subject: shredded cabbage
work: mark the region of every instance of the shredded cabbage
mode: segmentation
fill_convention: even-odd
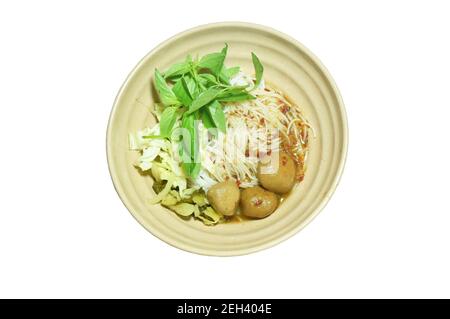
[[[166,139],[155,137],[159,135],[159,123],[153,127],[144,129],[134,134],[129,133],[129,145],[130,149],[142,152],[137,161],[136,166],[143,171],[150,171],[154,179],[154,182],[165,186],[157,194],[156,196],[149,200],[149,204],[160,204],[167,207],[179,215],[185,217],[193,216],[201,221],[206,225],[213,225],[218,223],[223,217],[210,207],[204,192],[200,191],[201,185],[193,183],[188,188],[188,180],[184,173],[179,162],[174,154],[178,154],[177,144]],[[217,183],[210,178],[207,182],[211,185]],[[158,117],[159,112],[156,109],[155,113]]]

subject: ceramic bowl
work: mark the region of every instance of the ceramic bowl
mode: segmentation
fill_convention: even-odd
[[[187,251],[207,255],[226,256],[247,254],[275,245],[295,234],[312,220],[327,203],[337,185],[343,170],[347,148],[347,122],[343,103],[337,88],[328,71],[312,53],[296,40],[271,28],[254,24],[230,22],[205,25],[185,31],[165,41],[145,56],[131,72],[119,92],[112,109],[107,132],[107,154],[110,172],[117,192],[125,205],[138,222],[154,235],[169,244]],[[250,53],[255,51],[265,67],[264,79],[282,90],[295,104],[301,107],[305,116],[315,130],[315,138],[311,139],[310,150],[305,178],[282,203],[275,213],[264,219],[207,226],[196,220],[185,220],[160,205],[151,205],[147,202],[154,194],[151,176],[142,176],[133,165],[138,156],[137,152],[129,151],[127,134],[156,123],[149,110],[157,98],[152,87],[154,68],[164,70],[172,64],[183,59],[187,54],[200,55],[220,50],[226,42],[229,46],[226,65],[240,65],[246,73],[254,73]]]

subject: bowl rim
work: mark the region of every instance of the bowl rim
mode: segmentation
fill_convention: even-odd
[[[199,25],[178,33],[161,42],[146,54],[129,73],[120,88],[114,100],[112,109],[107,123],[106,140],[106,151],[108,168],[113,185],[120,199],[129,212],[138,223],[150,233],[159,239],[173,247],[192,253],[208,256],[220,256],[224,257],[245,255],[256,252],[261,251],[274,246],[286,240],[296,234],[311,222],[323,209],[327,205],[335,191],[341,179],[346,163],[348,151],[348,140],[349,132],[347,115],[343,100],[339,90],[333,78],[328,70],[322,63],[315,54],[296,39],[286,34],[271,27],[254,23],[238,21],[226,21],[222,22],[216,22]],[[129,83],[135,74],[150,56],[168,43],[197,32],[216,27],[241,27],[254,29],[272,34],[285,40],[296,46],[308,56],[324,75],[336,97],[338,112],[341,116],[342,122],[342,150],[335,176],[322,200],[303,222],[296,227],[280,236],[260,245],[238,250],[220,251],[212,249],[204,249],[182,244],[175,241],[165,234],[144,224],[134,213],[128,200],[116,182],[119,178],[116,172],[116,167],[112,160],[113,156],[111,149],[112,139],[112,134],[111,125],[114,118],[119,101]]]

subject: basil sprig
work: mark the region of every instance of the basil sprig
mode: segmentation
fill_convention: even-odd
[[[195,178],[201,169],[201,165],[198,153],[199,151],[198,123],[200,120],[207,129],[216,128],[226,134],[227,125],[222,103],[227,102],[235,102],[255,99],[254,95],[249,92],[247,86],[232,86],[229,80],[241,70],[238,66],[227,68],[224,64],[228,49],[228,44],[221,51],[207,54],[199,59],[193,59],[188,55],[184,61],[172,65],[162,74],[156,69],[154,76],[155,86],[164,107],[160,120],[160,137],[170,138],[177,118],[181,116],[181,127],[187,130],[190,135],[190,141],[181,141],[180,155],[184,155],[185,160],[182,165],[186,175]],[[252,52],[252,60],[255,71],[254,89],[261,83],[264,69],[257,56]]]

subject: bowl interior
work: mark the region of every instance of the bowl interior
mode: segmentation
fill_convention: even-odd
[[[347,143],[347,128],[343,105],[336,87],[325,69],[311,53],[296,41],[274,30],[257,25],[240,23],[223,23],[203,26],[182,33],[166,41],[147,55],[132,72],[119,92],[110,118],[107,140],[109,166],[115,187],[123,202],[136,219],[153,234],[172,245],[196,253],[211,255],[236,255],[248,253],[271,246],[290,236],[300,229],[319,212],[336,187],[345,159]],[[175,62],[182,60],[187,54],[200,55],[221,49],[225,42],[229,45],[227,65],[240,65],[246,72],[253,73],[250,52],[255,52],[263,63],[265,70],[264,78],[287,95],[293,103],[298,104],[315,131],[315,138],[311,138],[307,169],[304,181],[297,185],[275,213],[265,219],[223,224],[212,227],[205,226],[199,221],[182,219],[172,212],[159,205],[150,205],[147,200],[154,196],[151,176],[142,174],[132,165],[139,154],[128,150],[127,134],[152,125],[155,121],[149,110],[157,98],[152,85],[154,68],[163,70]]]

